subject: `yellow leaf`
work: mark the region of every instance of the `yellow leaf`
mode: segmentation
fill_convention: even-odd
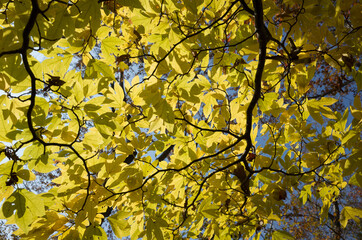
[[[348,220],[352,219],[353,220],[358,224],[360,223],[360,219],[362,218],[362,209],[354,208],[349,206],[345,206],[342,211],[341,214],[341,224],[344,228],[347,226]]]
[[[122,108],[124,104],[124,100],[123,102],[124,97],[124,93],[122,87],[116,82],[115,81],[114,88],[114,93],[113,91],[107,95],[108,98],[114,101],[114,103],[110,103],[109,106],[118,108]]]

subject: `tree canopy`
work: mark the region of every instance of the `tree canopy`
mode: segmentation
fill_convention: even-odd
[[[0,188],[2,207],[0,218],[18,227],[14,234],[24,239],[105,239],[109,236],[151,239],[219,239],[256,238],[293,239],[292,234],[276,224],[284,222],[282,212],[292,204],[296,208],[313,201],[318,205],[317,214],[321,225],[331,220],[336,238],[343,238],[343,228],[360,221],[362,209],[348,202],[337,202],[346,187],[361,188],[362,128],[361,88],[362,6],[358,0],[276,0],[272,1],[252,0],[71,0],[1,0],[0,27],[0,161]],[[43,184],[37,191],[31,183]]]

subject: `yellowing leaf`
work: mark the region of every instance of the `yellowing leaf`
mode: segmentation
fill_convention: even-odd
[[[33,193],[26,190],[22,190],[21,193],[24,197],[26,199],[27,211],[29,211],[31,212],[33,216],[43,216],[45,213],[44,202],[42,198],[38,195]]]
[[[168,124],[173,124],[175,120],[175,118],[172,107],[164,100],[161,100],[154,106],[156,110],[156,114],[162,119],[163,119],[164,122]]]
[[[92,198],[87,201],[87,202],[85,206],[85,210],[87,213],[87,217],[91,224],[95,224],[95,222],[94,221],[98,211],[97,204],[97,202]]]
[[[77,6],[78,6],[80,14],[77,18],[77,21],[76,26],[78,26],[83,27],[89,23],[90,23],[91,28],[92,32],[96,33],[98,28],[100,27],[101,17],[99,5],[97,1],[96,0],[92,0],[90,1],[80,1]]]
[[[358,224],[359,224],[360,220],[362,217],[362,209],[355,208],[347,206],[345,206],[342,211],[341,214],[341,224],[344,228],[347,226],[348,222],[348,220],[352,219],[353,220]]]
[[[115,56],[124,54],[122,53],[124,52],[119,50],[120,46],[121,46],[125,43],[122,40],[122,39],[114,37],[106,37],[102,42],[101,47],[102,53],[106,60],[111,64],[115,62]]]
[[[29,230],[29,225],[38,217],[36,216],[41,216],[45,214],[44,205],[42,199],[38,196],[33,193],[27,191],[27,190],[22,189],[19,191],[15,192],[4,202],[3,207],[3,212],[4,216],[8,218],[13,215],[13,211],[16,210],[15,217],[15,222],[26,234]]]
[[[119,212],[109,217],[108,216],[108,221],[109,221],[112,228],[112,229],[117,237],[120,238],[128,236],[130,233],[130,226],[127,220],[124,220],[132,213],[126,213],[119,211]]]
[[[352,184],[361,188],[362,188],[362,174],[357,173],[355,174],[351,177],[351,178],[349,182],[349,184]]]
[[[151,122],[150,127],[148,133],[157,131],[158,129],[159,131],[159,127],[160,129],[162,125],[163,127],[163,120],[160,118],[156,118],[155,120]]]
[[[310,228],[303,228],[305,235],[315,236],[308,229],[328,231],[323,221],[328,221],[332,203],[336,201],[345,204],[340,223],[346,226],[350,220],[359,221],[360,210],[346,199],[353,195],[346,182],[358,187],[362,185],[359,165],[361,158],[362,105],[360,97],[361,81],[360,1],[353,0],[335,1],[296,1],[140,0],[87,0],[67,1],[4,1],[0,22],[0,160],[0,200],[4,198],[0,217],[20,228],[12,234],[21,239],[105,239],[114,233],[118,238],[143,239],[201,238],[210,239],[254,238],[291,239],[291,234],[281,230],[300,224],[301,218],[287,218],[301,213],[323,222],[308,221]],[[245,167],[244,176],[233,169],[241,163]],[[268,221],[279,222],[272,232]],[[258,31],[268,20],[267,31]],[[111,226],[106,232],[102,229],[108,221]],[[355,94],[353,104],[347,100]],[[112,206],[111,216],[105,210]],[[322,208],[312,208],[317,202]],[[26,185],[31,191],[20,189]],[[50,84],[56,78],[59,84]],[[32,137],[33,127],[37,138]],[[326,237],[335,233],[325,232]]]
[[[272,233],[272,240],[294,240],[294,237],[289,233],[285,231],[283,231],[277,230]]]
[[[261,111],[265,112],[269,110],[270,110],[272,104],[277,98],[277,93],[273,92],[270,92],[265,94],[263,99],[261,99],[258,101],[258,105]]]
[[[35,174],[30,171],[27,169],[23,169],[17,172],[17,176],[18,176],[23,179],[27,181],[32,181],[36,179]]]
[[[43,173],[47,173],[53,171],[57,169],[58,168],[53,165],[53,161],[50,159],[48,154],[42,154],[40,157],[35,160],[30,161],[28,165],[29,169],[33,169],[38,172]]]
[[[120,108],[124,105],[124,93],[122,87],[116,82],[114,85],[114,91],[107,95],[108,98],[114,101],[115,102],[108,105],[110,106]]]
[[[98,147],[102,144],[103,144],[103,138],[102,136],[96,128],[92,128],[85,134],[83,144],[97,148]]]
[[[219,207],[212,203],[212,198],[207,198],[209,199],[204,200],[201,204],[199,209],[203,216],[207,218],[212,219],[218,216],[218,209]]]
[[[93,68],[94,72],[99,73],[97,74],[101,77],[107,77],[113,79],[114,79],[114,74],[109,66],[105,63],[101,61],[97,60],[98,61],[94,61],[91,66]]]
[[[311,190],[311,185],[307,185],[305,186],[304,186],[301,192],[300,197],[301,199],[302,197],[302,200],[303,206],[311,195],[312,195]]]
[[[99,226],[91,225],[87,227],[84,233],[82,240],[107,240],[107,235],[105,231]]]
[[[39,157],[44,153],[44,147],[39,143],[34,143],[33,145],[27,146],[23,154],[23,159],[31,160],[35,160]]]

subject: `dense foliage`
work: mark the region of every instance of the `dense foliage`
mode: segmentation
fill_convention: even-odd
[[[2,209],[0,218],[18,227],[14,234],[24,239],[106,239],[110,236],[151,239],[221,239],[256,238],[291,239],[298,234],[293,228],[282,227],[275,223],[291,224],[285,216],[298,217],[299,213],[313,212],[314,220],[329,227],[336,238],[343,238],[345,228],[352,224],[358,225],[362,212],[357,202],[341,201],[343,195],[362,186],[361,164],[362,152],[361,145],[362,114],[361,95],[362,5],[356,0],[267,0],[181,0],[25,0],[19,1],[1,0],[0,37],[0,161],[0,188]]]

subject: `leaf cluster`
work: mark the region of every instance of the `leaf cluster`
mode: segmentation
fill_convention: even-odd
[[[1,106],[0,123],[0,189],[2,205],[1,218],[20,227],[14,234],[26,239],[107,239],[105,221],[110,224],[112,233],[119,238],[172,239],[195,238],[226,239],[271,237],[275,239],[292,239],[291,233],[274,227],[274,222],[282,222],[282,211],[294,193],[302,206],[314,198],[320,206],[318,216],[324,222],[341,193],[349,185],[362,186],[360,166],[361,153],[362,108],[360,94],[361,86],[361,7],[356,0],[334,1],[291,0],[285,1],[240,0],[234,1],[149,0],[123,1],[118,0],[96,1],[25,0],[21,1],[1,1],[0,36],[0,102]],[[327,79],[337,76],[343,80],[343,86],[351,86],[351,100],[345,108],[336,108],[338,87],[314,86],[321,74]],[[345,205],[341,211],[335,209],[334,234],[340,237],[350,220],[359,222],[362,215],[358,207]],[[27,189],[30,181],[39,181],[39,174],[49,174],[52,184],[42,192]]]

